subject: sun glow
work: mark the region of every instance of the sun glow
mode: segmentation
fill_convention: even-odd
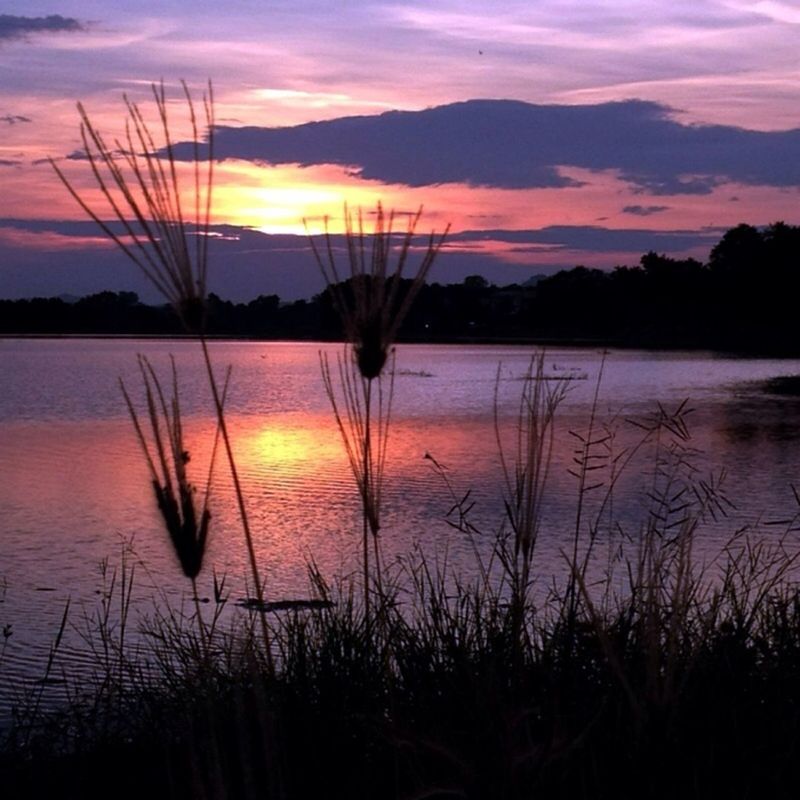
[[[342,225],[342,210],[345,203],[353,207],[373,208],[380,199],[389,204],[397,193],[382,185],[362,181],[351,175],[342,167],[330,165],[307,167],[296,165],[269,166],[240,161],[234,162],[226,161],[216,173],[216,186],[214,192],[215,222],[238,225],[269,234],[306,234],[304,219],[308,221],[309,232],[321,232],[324,228],[324,218],[329,217],[331,232],[339,232]]]
[[[308,476],[322,471],[341,468],[343,459],[340,443],[332,433],[330,426],[310,417],[305,417],[300,421],[261,420],[243,433],[237,457],[252,470],[265,470],[277,476],[300,474]]]

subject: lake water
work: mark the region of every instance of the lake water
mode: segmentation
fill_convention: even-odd
[[[135,354],[144,353],[167,380],[170,354],[177,360],[192,478],[202,488],[214,429],[212,409],[198,344],[186,341],[118,340],[0,340],[0,628],[11,626],[0,660],[0,706],[41,676],[67,600],[71,608],[61,656],[65,664],[82,664],[88,659],[80,634],[84,619],[96,612],[103,587],[101,564],[118,565],[123,548],[136,566],[135,613],[147,613],[155,602],[179,603],[189,595],[156,513],[147,471],[117,383],[121,376],[138,403],[142,398]],[[586,432],[600,375],[595,431],[614,430],[614,454],[636,443],[642,432],[628,421],[644,419],[660,406],[670,411],[689,398],[692,459],[699,479],[726,469],[725,491],[736,506],[728,518],[706,526],[701,535],[709,552],[738,527],[791,518],[797,510],[791,486],[800,476],[800,399],[766,394],[760,383],[766,378],[800,373],[800,361],[736,358],[706,353],[611,351],[555,348],[545,354],[545,373],[549,379],[569,378],[567,395],[559,410],[556,442],[535,569],[542,580],[565,570],[561,553],[574,530],[577,481],[569,472],[578,440],[569,432]],[[233,367],[226,410],[270,600],[308,597],[306,564],[311,556],[329,580],[358,570],[359,508],[353,481],[320,376],[319,352],[340,353],[340,346],[308,343],[217,342],[211,346],[217,368]],[[503,516],[503,488],[493,410],[507,445],[513,439],[522,381],[534,349],[520,346],[400,346],[398,352],[381,537],[387,562],[418,546],[468,573],[475,566],[472,546],[444,520],[454,501],[425,455],[430,452],[443,466],[458,497],[471,490],[473,520],[484,533],[478,543],[486,553]],[[201,595],[212,595],[212,569],[226,576],[233,599],[245,594],[245,551],[223,458],[219,460],[213,486],[210,548],[199,582]],[[645,447],[615,486],[612,514],[633,534],[646,516],[654,454]],[[765,525],[765,535],[778,535],[791,525]],[[598,482],[608,483],[610,471],[598,473]]]

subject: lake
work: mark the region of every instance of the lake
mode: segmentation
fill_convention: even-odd
[[[118,385],[121,377],[141,410],[144,406],[135,354],[144,353],[167,382],[171,354],[177,365],[193,482],[203,489],[214,430],[212,407],[198,344],[188,341],[71,339],[4,339],[0,345],[0,628],[11,626],[0,660],[0,704],[3,708],[41,676],[67,600],[71,608],[59,663],[79,669],[92,662],[81,634],[104,592],[103,565],[108,579],[125,551],[128,564],[137,564],[133,611],[147,615],[157,604],[186,602],[190,587],[180,573],[158,517],[144,460]],[[775,376],[800,374],[800,361],[740,358],[702,352],[601,351],[589,348],[551,348],[544,361],[548,387],[566,381],[535,563],[538,581],[564,572],[564,552],[576,525],[575,432],[584,436],[595,404],[594,438],[603,438],[610,458],[591,480],[609,486],[613,470],[642,436],[640,424],[661,407],[670,412],[688,398],[690,439],[682,451],[700,481],[714,481],[724,467],[722,490],[733,504],[726,517],[708,521],[701,531],[700,551],[711,555],[741,526],[761,527],[765,536],[795,535],[791,521],[798,508],[790,485],[800,476],[800,398],[766,394],[760,382]],[[354,483],[320,375],[320,350],[335,358],[342,346],[307,343],[215,342],[210,345],[219,373],[232,366],[226,411],[270,601],[308,597],[307,563],[312,557],[329,581],[358,571],[360,522]],[[502,520],[504,487],[493,413],[510,457],[524,376],[534,349],[522,346],[398,346],[381,538],[387,564],[417,548],[467,574],[475,569],[473,544],[445,520],[455,500],[426,453],[443,465],[456,499],[468,494],[481,552],[487,556]],[[210,547],[198,586],[203,597],[213,594],[213,573],[225,575],[232,600],[246,594],[245,550],[224,459],[219,458],[212,486]],[[610,528],[635,536],[649,512],[655,452],[653,444],[639,452],[615,484],[612,504],[604,506]],[[584,510],[583,527],[592,522],[606,491],[600,486]]]

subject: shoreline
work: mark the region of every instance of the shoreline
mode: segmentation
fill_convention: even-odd
[[[630,351],[708,353],[729,357],[795,359],[800,357],[800,350],[770,350],[722,347],[707,343],[690,344],[686,343],[659,344],[630,342],[622,340],[580,337],[570,338],[548,337],[503,337],[474,336],[434,339],[399,339],[395,344],[404,345],[462,346],[500,346],[550,348],[600,348]],[[134,341],[138,340],[183,342],[197,340],[197,336],[186,334],[109,333],[0,333],[0,340],[45,340]],[[238,342],[294,344],[346,344],[342,339],[283,337],[265,338],[231,334],[208,334],[205,340],[219,342]]]

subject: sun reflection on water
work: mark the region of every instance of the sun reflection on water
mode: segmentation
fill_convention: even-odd
[[[258,466],[278,473],[301,472],[308,475],[340,465],[342,458],[336,432],[327,421],[313,415],[304,415],[300,418],[283,419],[272,417],[268,420],[258,419],[245,425],[238,433],[239,457],[243,464],[250,467]]]

